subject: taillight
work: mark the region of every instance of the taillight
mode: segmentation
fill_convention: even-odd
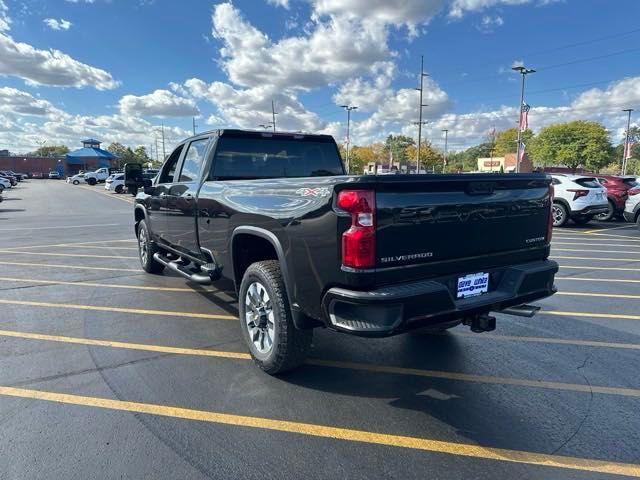
[[[342,264],[347,267],[356,268],[371,268],[375,266],[375,192],[368,190],[345,190],[338,193],[337,206],[341,209],[351,214],[352,220],[351,227],[342,235]]]
[[[581,197],[586,196],[588,195],[589,191],[590,190],[576,189],[567,189],[568,192],[570,192],[574,193],[574,197],[573,199],[574,201]]]
[[[632,188],[627,191],[628,195],[631,196],[636,195],[640,193],[640,188]]]
[[[550,243],[552,239],[553,225],[553,209],[554,191],[554,187],[551,183],[549,186],[549,211],[547,228],[546,237],[546,243]]]

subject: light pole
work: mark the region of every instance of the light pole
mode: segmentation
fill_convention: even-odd
[[[626,175],[627,165],[627,148],[629,143],[630,125],[631,112],[635,109],[624,109],[623,112],[627,112],[628,116],[627,127],[624,140],[623,154],[622,163],[622,175]]]
[[[521,83],[521,91],[519,107],[518,111],[519,113],[518,131],[517,140],[516,167],[515,169],[516,173],[520,173],[520,152],[522,147],[521,138],[521,130],[520,126],[522,117],[523,110],[524,98],[525,76],[531,73],[535,73],[535,69],[529,69],[523,66],[516,66],[511,69],[520,73],[522,78]]]
[[[276,132],[276,117],[277,113],[275,110],[275,106],[273,98],[271,103],[272,107],[272,121],[273,131]]]
[[[355,106],[345,105],[341,105],[347,112],[347,144],[346,153],[347,173],[350,173],[350,121],[351,111],[356,109],[359,107]]]
[[[422,54],[421,58],[420,79],[420,86],[418,90],[420,94],[419,97],[419,119],[417,123],[418,125],[418,143],[417,148],[416,169],[416,173],[419,174],[420,172],[420,159],[421,141],[421,137],[422,125],[426,123],[422,121],[422,108],[428,105],[422,103],[423,101],[423,81],[425,76],[428,76],[428,74],[424,73],[424,57]]]
[[[448,129],[443,129],[442,131],[444,132],[445,136],[445,144],[444,151],[443,166],[442,173],[445,173],[445,171],[447,163],[447,157],[448,137]]]

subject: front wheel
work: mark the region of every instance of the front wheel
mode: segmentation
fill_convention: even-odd
[[[595,219],[599,221],[608,221],[612,219],[615,213],[615,207],[612,201],[610,199],[608,202],[608,210],[607,212],[595,215]]]
[[[159,251],[155,243],[151,239],[145,220],[141,220],[138,227],[138,247],[140,263],[144,271],[148,273],[159,274],[164,270],[164,266],[158,262],[152,256]]]
[[[559,203],[553,203],[552,209],[553,223],[553,227],[558,227],[562,226],[566,224],[568,220],[568,213],[566,208],[563,204]]]
[[[123,185],[117,185],[115,188],[115,193],[120,194],[123,192]]]
[[[89,178],[87,181],[88,184],[92,186],[96,185],[97,182],[95,178]]]
[[[79,180],[75,180],[71,183],[73,183],[73,185],[78,185],[80,183]]]
[[[313,330],[298,330],[294,324],[279,263],[273,260],[252,263],[244,274],[240,288],[239,299],[240,321],[242,333],[255,363],[265,372],[272,375],[293,369],[303,363],[311,346]]]

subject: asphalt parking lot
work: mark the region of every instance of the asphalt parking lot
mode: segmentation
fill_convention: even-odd
[[[552,255],[562,266],[557,278],[558,294],[539,303],[544,310],[533,319],[499,316],[496,332],[477,335],[460,326],[443,335],[363,339],[317,330],[309,365],[275,379],[252,365],[236,324],[236,301],[227,293],[188,284],[180,276],[150,276],[140,271],[133,231],[131,196],[106,193],[102,187],[72,186],[59,181],[31,180],[6,193],[0,209],[0,479],[177,478],[361,478],[580,479],[640,477],[640,252],[640,234],[635,226],[618,222],[555,230]]]

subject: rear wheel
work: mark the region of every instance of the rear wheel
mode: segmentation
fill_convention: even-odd
[[[553,223],[553,227],[558,227],[562,226],[566,224],[568,220],[568,214],[567,209],[562,203],[554,202],[552,207]]]
[[[574,217],[573,220],[577,225],[584,225],[590,222],[594,217],[590,215],[586,216]]]
[[[595,219],[599,221],[608,221],[612,219],[615,213],[615,207],[612,201],[608,199],[608,211],[594,216]]]
[[[96,185],[97,182],[95,178],[89,178],[87,181],[88,184],[92,186]]]
[[[159,251],[156,245],[151,239],[148,228],[144,220],[141,220],[138,226],[138,247],[140,263],[144,271],[148,273],[159,274],[164,270],[164,266],[155,260],[152,255]]]
[[[73,185],[78,185],[80,183],[79,180],[73,180]]]
[[[122,193],[124,188],[123,185],[117,185],[115,188],[115,193],[119,194]]]
[[[313,331],[297,329],[294,324],[279,263],[273,260],[252,263],[244,274],[240,289],[239,299],[240,321],[242,333],[255,363],[265,372],[272,375],[291,370],[303,363],[311,346]]]

